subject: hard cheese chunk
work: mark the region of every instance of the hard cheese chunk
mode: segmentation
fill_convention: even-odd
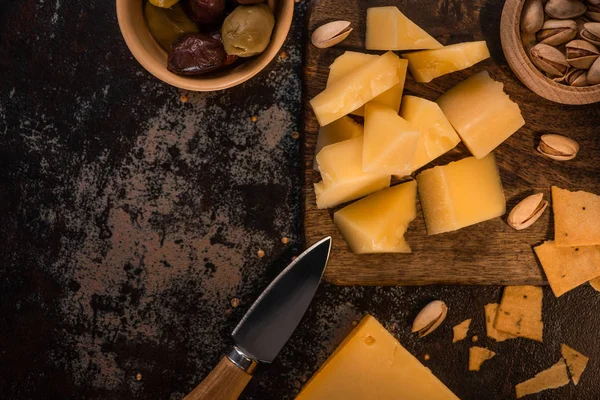
[[[317,162],[323,180],[314,185],[317,205],[319,209],[337,206],[342,203],[356,199],[390,186],[391,175],[376,173],[368,173],[363,171],[362,165],[363,137],[358,137],[324,147],[317,156]]]
[[[552,189],[552,205],[554,214],[555,234],[555,242],[557,246],[577,246],[600,245],[600,196],[595,194],[582,191],[573,192],[553,186]]]
[[[380,324],[368,314],[346,338],[306,385],[295,400],[364,400],[368,399],[387,400],[450,400],[459,400],[456,396],[424,366],[413,356]]]
[[[410,72],[417,82],[428,82],[440,76],[468,68],[490,57],[490,54],[485,41],[472,42],[462,43],[446,46],[439,49],[419,51],[402,55],[404,58],[408,59]]]
[[[455,86],[441,96],[436,101],[462,140],[473,155],[477,158],[483,158],[503,142],[525,124],[518,105],[510,99],[508,95],[504,93],[502,83],[492,80],[487,71],[482,71]]]
[[[311,105],[320,125],[324,126],[350,113],[401,82],[397,71],[402,68],[405,61],[401,59],[391,51],[365,64],[329,86],[310,101]]]
[[[491,154],[479,160],[469,157],[459,161],[425,170],[417,176],[418,189],[428,234],[432,235],[452,231],[500,216],[505,213],[506,206],[505,199],[499,174],[494,155]]]
[[[388,7],[375,7],[367,9],[367,19],[366,48],[370,50],[404,50],[435,49],[443,47],[439,42],[417,25],[400,12],[397,7],[390,6]]]
[[[378,57],[377,55],[372,55],[361,53],[348,51],[338,57],[330,67],[327,86],[330,86],[355,70]],[[400,106],[405,82],[408,62],[400,63],[397,73],[400,82],[388,90],[371,100],[370,103],[375,103],[380,105],[387,106],[398,111]],[[364,105],[355,110],[350,113],[359,116],[364,116]]]
[[[413,126],[419,130],[420,134],[416,147],[415,154],[410,171],[411,173],[432,161],[455,147],[460,141],[459,137],[437,103],[421,98],[413,96],[404,96],[400,113],[401,117],[405,119]]]
[[[380,191],[343,208],[334,214],[334,222],[342,234],[347,244],[355,254],[384,253],[408,253],[412,251],[403,237],[410,223],[416,216],[416,181],[410,181],[405,183]]]
[[[364,146],[362,158],[363,170],[370,172],[379,172],[397,175],[406,175],[410,174],[417,144],[421,133],[403,118],[398,116],[397,112],[390,108],[373,104],[367,104],[365,110]]]
[[[363,126],[357,123],[349,117],[343,117],[319,129],[318,134],[315,152],[316,155],[326,146],[346,140],[362,136],[364,131]],[[314,169],[318,168],[315,156]]]

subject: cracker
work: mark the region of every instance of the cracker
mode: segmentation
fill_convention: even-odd
[[[515,386],[517,399],[527,395],[537,393],[549,389],[553,389],[567,385],[570,381],[567,371],[567,366],[562,358],[560,361],[551,367],[539,373],[532,378],[524,382],[518,384]]]
[[[453,343],[466,339],[469,329],[472,320],[468,319],[453,327]]]
[[[566,363],[573,382],[576,386],[579,383],[581,375],[582,375],[587,365],[589,358],[580,353],[566,345],[562,343],[561,348],[561,353]]]
[[[469,371],[479,371],[482,364],[486,361],[494,357],[496,353],[486,348],[474,346],[469,349]]]
[[[552,199],[554,216],[555,234],[555,241],[557,246],[579,246],[600,245],[600,196],[595,194],[582,191],[573,192],[553,186],[552,189]]]
[[[502,299],[498,309],[495,324],[494,326],[497,330],[521,337],[543,342],[543,327],[542,314],[543,292],[541,287],[527,285],[523,286],[508,286],[504,288]]]
[[[595,290],[600,292],[600,277],[594,279],[589,282],[590,284]]]
[[[550,285],[556,297],[558,297],[571,290],[595,278],[600,276],[600,246],[559,247],[552,241],[547,241],[540,245],[534,248],[535,252],[541,263]]]
[[[517,337],[513,335],[503,332],[498,331],[494,326],[496,320],[497,310],[500,304],[494,303],[489,304],[485,305],[485,312],[486,330],[487,336],[497,341],[497,342],[501,342],[509,339],[513,339]]]

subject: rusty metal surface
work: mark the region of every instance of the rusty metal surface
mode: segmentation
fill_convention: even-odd
[[[283,54],[255,79],[235,89],[211,94],[188,94],[161,83],[144,71],[129,53],[119,33],[112,1],[67,2],[60,0],[0,0],[0,305],[0,394],[6,399],[180,399],[208,373],[231,343],[229,333],[262,289],[301,250],[301,156],[297,135],[301,114],[300,76],[302,57],[304,1],[298,5],[294,25]],[[291,399],[363,314],[371,311],[416,357],[432,356],[426,364],[463,399],[503,399],[512,397],[512,386],[557,361],[560,343],[564,342],[593,358],[578,387],[571,385],[536,398],[600,399],[598,332],[600,295],[587,285],[557,300],[545,289],[546,341],[542,344],[521,340],[496,344],[484,337],[483,304],[499,300],[500,287],[351,288],[323,285],[296,333],[273,364],[261,367],[243,396],[248,400]],[[499,354],[478,373],[467,373],[468,342],[451,345],[451,325],[472,317],[479,345],[488,345]],[[448,323],[422,341],[410,334],[410,321],[423,304],[436,297],[450,304]]]

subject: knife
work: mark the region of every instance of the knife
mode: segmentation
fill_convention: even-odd
[[[318,242],[301,254],[274,279],[253,304],[234,330],[232,334],[235,344],[229,352],[209,374],[184,400],[236,400],[250,380],[254,371],[259,363],[271,363],[291,336],[307,309],[316,291],[327,264],[331,247],[331,237],[327,237]]]

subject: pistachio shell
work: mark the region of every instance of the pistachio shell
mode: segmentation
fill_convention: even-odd
[[[560,161],[566,161],[575,158],[579,150],[579,144],[575,141],[562,135],[552,134],[546,134],[541,137],[537,150],[542,154],[549,158]]]
[[[415,319],[412,326],[412,332],[417,332],[420,338],[425,336],[434,331],[444,320],[447,314],[448,308],[444,302],[437,300],[430,303],[421,310]]]
[[[521,230],[527,228],[537,221],[544,212],[548,205],[547,201],[543,200],[543,193],[539,193],[527,197],[524,199],[513,208],[509,214],[507,221],[510,226],[517,230]]]
[[[582,75],[586,75],[586,71],[581,69],[572,69],[565,75],[564,80],[564,82],[569,85],[574,86],[581,86],[581,83],[586,82],[587,84],[587,76]]]
[[[530,52],[532,62],[540,69],[552,77],[557,77],[562,76],[567,72],[569,65],[564,54],[557,49],[546,44],[540,43],[533,47]]]
[[[590,68],[587,74],[587,80],[589,85],[595,85],[600,84],[600,58],[598,58]]]
[[[335,45],[345,40],[352,31],[351,24],[349,21],[332,21],[334,22],[327,23],[321,26],[314,31],[311,38],[312,44],[319,48],[327,48]]]
[[[554,46],[557,46],[567,42],[574,38],[577,34],[577,23],[572,20],[554,20],[546,20],[537,34],[536,37],[539,42]]]
[[[567,62],[572,66],[578,69],[589,69],[596,59],[600,56],[600,52],[596,46],[584,40],[573,40],[566,45],[566,52]]]
[[[600,22],[588,22],[583,24],[582,28],[580,32],[580,36],[587,41],[591,43],[596,45],[600,45]]]
[[[553,18],[562,19],[569,19],[576,18],[581,16],[585,13],[587,9],[586,5],[579,1],[575,0],[551,0],[546,3],[545,8],[546,14]]]
[[[526,33],[534,33],[540,30],[544,22],[544,12],[542,0],[526,0],[522,10],[521,19],[521,30]]]

